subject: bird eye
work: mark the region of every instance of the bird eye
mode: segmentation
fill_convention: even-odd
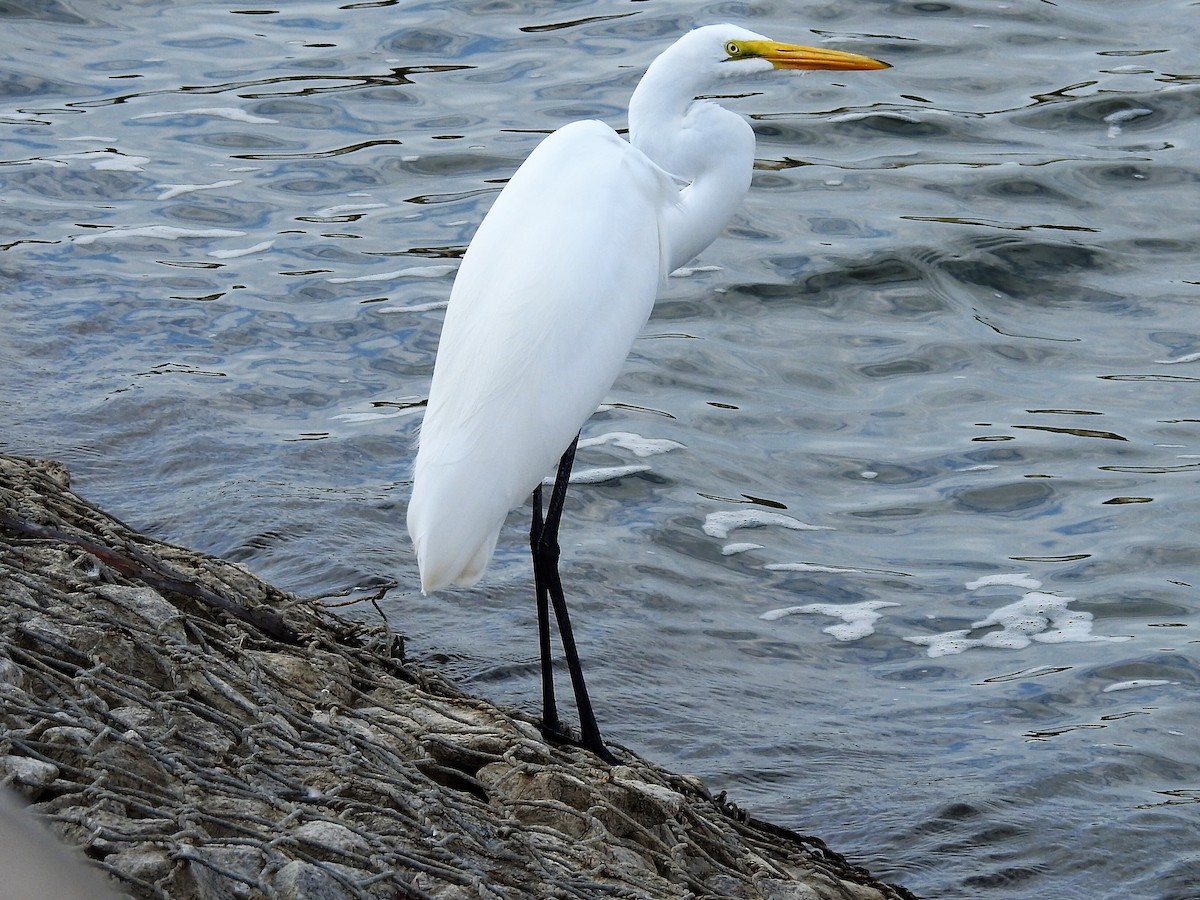
[[[725,50],[730,57],[736,57],[741,53],[741,49],[738,43],[730,41],[725,44]]]

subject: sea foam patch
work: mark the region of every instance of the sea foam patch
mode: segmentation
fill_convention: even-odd
[[[1018,587],[1027,590],[1021,599],[1001,607],[986,617],[973,623],[970,629],[960,629],[932,635],[906,636],[904,640],[926,647],[928,656],[933,657],[956,654],[978,647],[1002,649],[1023,649],[1035,641],[1046,643],[1085,642],[1120,642],[1129,640],[1129,636],[1105,636],[1092,633],[1093,615],[1085,611],[1073,610],[1068,607],[1076,598],[1045,593],[1039,590],[1043,583],[1026,573],[988,576],[965,584],[968,590],[997,585]],[[982,629],[996,629],[977,634]]]
[[[871,568],[806,562],[791,562],[767,564],[764,568],[771,571],[798,572],[829,574],[837,574],[900,577],[909,577],[909,573],[896,570],[875,569]]]
[[[805,523],[793,517],[779,513],[756,509],[722,511],[708,514],[705,519],[703,530],[708,536],[723,540],[728,538],[731,531],[742,528],[777,527],[793,530],[811,531],[816,530],[835,530],[827,526],[818,526]],[[722,547],[722,555],[731,556],[753,550],[765,549],[764,545],[751,542],[731,542]],[[787,569],[792,566],[805,564],[789,564],[767,564],[766,569]]]
[[[432,279],[441,278],[457,272],[458,266],[454,264],[430,265],[407,267],[402,269],[349,277],[331,277],[325,280],[332,284],[349,284],[353,283],[389,281],[404,278],[428,278]]]
[[[729,556],[760,549],[765,549],[764,545],[751,542],[732,542],[722,547],[722,555]]]
[[[754,509],[730,511],[720,511],[707,514],[703,528],[704,533],[718,539],[726,539],[731,531],[741,528],[752,528],[774,526],[795,530],[833,530],[827,526],[818,526],[805,523],[793,517],[779,513]]]
[[[874,624],[882,616],[877,610],[901,605],[895,602],[881,601],[866,601],[852,604],[817,603],[771,610],[760,615],[760,619],[771,621],[795,614],[810,614],[830,616],[840,619],[840,623],[828,626],[821,630],[841,641],[851,641],[861,639],[875,633]]]
[[[655,439],[628,432],[610,432],[598,436],[580,439],[577,445],[579,449],[610,444],[633,453],[636,457],[643,458],[668,452],[685,447],[679,442],[667,439]]]
[[[640,459],[669,452],[686,446],[673,440],[649,438],[630,432],[610,432],[597,436],[579,439],[578,449],[610,445],[629,452]],[[618,480],[625,477],[650,471],[651,467],[645,463],[613,466],[575,469],[570,476],[570,484],[596,484]],[[554,477],[550,476],[543,480],[543,484],[554,484]]]
[[[591,468],[572,471],[569,481],[570,484],[596,484],[618,480],[628,476],[650,471],[651,466],[634,464],[633,465],[602,467]],[[552,477],[546,477],[542,483],[552,485],[556,479]]]
[[[1141,689],[1143,688],[1177,684],[1180,682],[1173,682],[1168,680],[1156,679],[1137,679],[1122,682],[1118,682],[1108,685],[1101,690],[1106,693],[1120,691]]]

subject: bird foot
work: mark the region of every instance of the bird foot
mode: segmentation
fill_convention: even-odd
[[[595,755],[602,761],[611,767],[621,763],[617,758],[605,745],[601,740],[595,743],[583,742],[579,745],[591,751]]]
[[[591,752],[609,766],[621,764],[619,760],[604,744],[602,740],[579,740],[568,725],[560,721],[556,721],[549,723],[543,721],[540,730],[545,740],[549,743],[557,745],[566,745],[580,747]]]
[[[550,744],[573,744],[577,742],[570,728],[564,723],[559,720],[553,720],[549,721],[543,720],[540,729],[543,736]]]

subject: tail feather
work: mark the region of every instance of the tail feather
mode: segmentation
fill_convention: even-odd
[[[509,508],[508,500],[477,484],[468,485],[465,479],[451,479],[439,472],[435,478],[418,470],[407,515],[407,525],[415,547],[423,594],[437,591],[451,584],[471,586],[480,580],[491,557]]]

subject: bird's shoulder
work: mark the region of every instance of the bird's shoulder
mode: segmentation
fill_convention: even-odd
[[[620,153],[629,146],[609,125],[599,120],[588,119],[574,121],[557,129],[546,138],[543,144],[550,143],[552,147],[583,145],[593,145],[600,149],[609,149]]]
[[[565,181],[577,177],[577,173],[586,173],[588,182],[595,187],[611,179],[626,190],[639,183],[652,194],[658,195],[659,191],[676,192],[680,186],[674,178],[607,124],[598,120],[579,120],[563,126],[546,137],[535,149],[522,168],[529,174]]]

